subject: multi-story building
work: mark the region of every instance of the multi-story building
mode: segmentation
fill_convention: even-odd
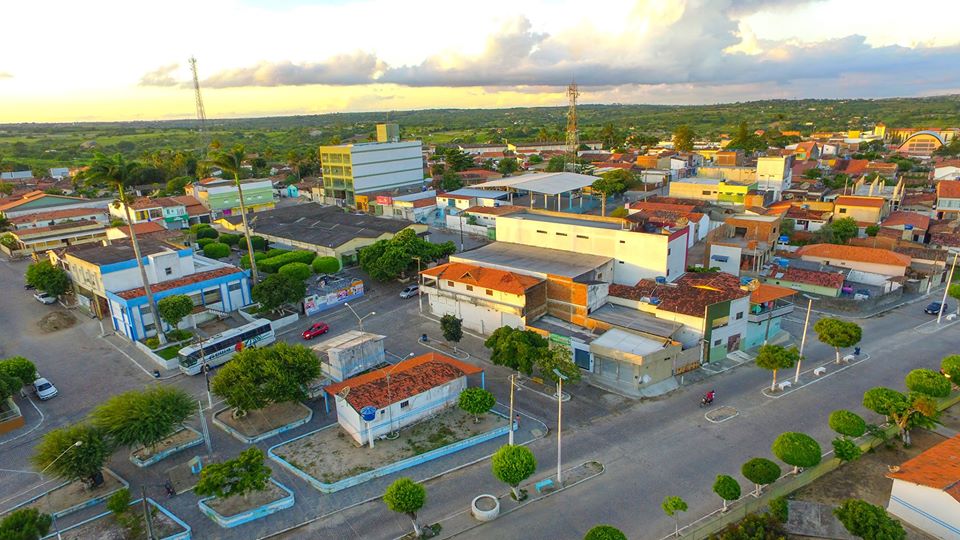
[[[834,200],[834,219],[853,218],[862,227],[877,224],[890,213],[890,203],[882,197],[860,196],[841,196]]]
[[[142,198],[130,204],[130,216],[134,224],[149,222],[158,222],[168,229],[179,229],[186,228],[193,223],[210,222],[209,213],[197,198],[191,196],[172,197]],[[127,218],[126,208],[123,204],[109,206],[110,215],[125,222]],[[246,198],[246,188],[244,194]]]
[[[0,217],[5,217],[9,219],[36,213],[80,208],[105,210],[111,203],[112,199],[89,199],[60,195],[53,195],[38,191],[32,191],[19,196],[0,200]]]
[[[191,185],[185,186],[186,194],[195,198],[209,211],[212,219],[218,219],[223,216],[240,215],[239,191],[233,179],[208,178]],[[247,179],[241,181],[241,187],[244,198],[244,202],[248,212],[257,212],[274,208],[275,204],[272,182],[268,179]]]
[[[741,183],[723,180],[718,178],[694,177],[675,179],[669,183],[669,196],[677,198],[701,200],[723,205],[744,205],[748,192],[757,189],[757,181],[749,181]]]
[[[944,219],[951,220],[960,217],[960,181],[941,181],[937,183],[936,200],[934,211],[937,219]]]
[[[792,182],[792,169],[794,162],[794,155],[786,156],[766,156],[758,158],[756,170],[757,188],[762,191],[770,191],[774,192],[773,200],[780,200],[782,196],[783,191],[791,188]]]

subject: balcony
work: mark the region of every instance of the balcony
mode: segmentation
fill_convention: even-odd
[[[795,307],[793,303],[777,303],[771,308],[764,307],[760,312],[755,313],[752,307],[748,315],[748,321],[752,323],[758,323],[769,320],[771,318],[784,316],[792,312]]]

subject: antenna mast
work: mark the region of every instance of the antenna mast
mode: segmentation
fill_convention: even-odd
[[[205,128],[206,116],[201,94],[200,86],[197,71],[196,58],[192,56],[189,60],[193,78],[193,83],[195,91],[196,112],[198,123],[198,130],[201,134]]]
[[[579,92],[577,84],[573,81],[568,87],[567,92],[569,103],[567,116],[566,139],[566,150],[564,166],[564,170],[570,169],[576,173],[577,167],[577,160],[579,147],[578,124],[576,105]]]

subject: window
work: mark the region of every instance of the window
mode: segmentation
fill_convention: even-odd
[[[621,244],[625,244],[625,240],[620,240],[619,243]]]
[[[725,316],[723,317],[719,317],[713,320],[711,327],[714,329],[720,328],[727,325],[729,321],[729,316]]]
[[[221,301],[221,293],[219,288],[214,288],[203,291],[203,299],[204,305],[207,305],[219,302]]]
[[[406,408],[409,406],[409,400],[405,400],[400,403],[400,407],[401,409]]]
[[[741,320],[743,317],[743,312],[738,312],[736,316],[736,320]]]
[[[580,235],[576,235],[577,238],[582,239],[589,239],[589,237],[588,236]]]
[[[705,191],[702,191],[702,195],[707,196],[711,195],[711,191],[707,190],[703,190]]]
[[[232,292],[237,291],[241,289],[241,282],[233,282],[228,285],[228,290]]]
[[[719,339],[714,342],[714,346],[720,346],[723,340]]]
[[[672,251],[672,249],[670,248],[668,248],[668,256],[671,255]]]
[[[469,285],[466,285],[466,290],[469,291],[473,291],[473,286]]]
[[[536,232],[540,234],[547,234],[547,231],[541,230],[537,230]]]
[[[619,264],[624,264],[624,261],[618,261]]]
[[[447,281],[447,286],[453,287],[454,286],[454,282],[452,281]]]
[[[567,235],[566,233],[556,232],[555,234],[558,236],[562,236],[566,237]]]
[[[485,293],[489,296],[493,296],[493,291],[489,289],[486,289]]]
[[[172,275],[172,269],[171,267],[167,267],[164,270],[166,276]]]
[[[847,213],[847,209],[845,208],[840,208],[839,211],[839,213],[843,214]]]

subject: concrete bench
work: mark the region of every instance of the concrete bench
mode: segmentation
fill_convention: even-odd
[[[554,484],[553,479],[547,478],[535,484],[535,488],[538,493],[542,493],[544,489],[553,488]]]
[[[826,368],[821,366],[822,367],[815,368],[812,373],[816,376],[821,376],[825,374],[826,372]]]
[[[852,355],[847,355],[842,358],[842,359],[844,362],[848,362],[852,361],[856,359],[856,356],[851,354]]]
[[[792,383],[789,381],[785,381],[778,384],[778,386],[779,390],[782,391],[786,389],[787,388],[792,387]]]

